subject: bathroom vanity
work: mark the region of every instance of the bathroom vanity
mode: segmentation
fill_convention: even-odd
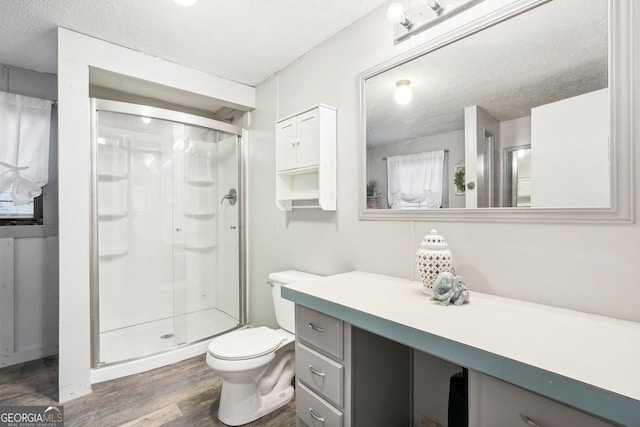
[[[442,360],[468,370],[468,426],[526,425],[521,415],[541,426],[554,425],[604,426],[609,425],[640,425],[640,324],[632,322],[472,292],[470,303],[460,306],[442,306],[429,300],[420,283],[404,279],[363,272],[349,272],[283,288],[282,296],[297,303],[297,342],[296,368],[299,425],[349,426],[354,425],[421,425],[412,408],[421,404],[413,395],[419,382],[414,380],[420,364],[429,359]],[[331,391],[324,388],[329,381],[333,383]]]

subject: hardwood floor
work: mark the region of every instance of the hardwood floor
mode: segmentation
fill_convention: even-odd
[[[216,418],[222,382],[220,378],[206,363],[203,355],[166,367],[160,368],[144,373],[93,385],[92,394],[64,403],[65,427],[82,426],[128,426],[183,426],[187,427],[206,426],[225,426]],[[42,359],[18,365],[0,369],[0,406],[57,404],[57,359]],[[295,426],[295,400],[284,407],[245,426],[281,427]]]

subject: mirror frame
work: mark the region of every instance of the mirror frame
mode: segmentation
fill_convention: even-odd
[[[631,22],[633,0],[609,0],[609,52],[608,65],[609,69],[610,141],[611,176],[610,185],[611,207],[593,208],[451,208],[428,210],[367,209],[366,196],[367,171],[366,122],[366,99],[365,84],[367,79],[468,36],[543,4],[550,0],[519,0],[452,30],[402,54],[362,72],[358,77],[360,96],[360,139],[361,143],[359,192],[360,220],[456,221],[477,222],[555,222],[584,223],[597,222],[630,223],[634,221],[633,146],[633,81],[631,77],[635,74],[632,49],[634,33]]]

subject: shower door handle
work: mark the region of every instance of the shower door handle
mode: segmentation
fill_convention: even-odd
[[[229,200],[229,204],[232,206],[236,204],[237,200],[237,193],[236,189],[233,188],[229,190],[229,191],[221,200],[220,204],[222,204],[225,200]]]

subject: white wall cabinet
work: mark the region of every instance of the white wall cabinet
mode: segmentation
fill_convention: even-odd
[[[306,208],[313,207],[325,210],[336,210],[336,108],[324,105],[319,105],[290,116],[281,119],[276,122],[276,190],[277,206],[283,210],[290,210],[294,208]]]
[[[296,168],[302,168],[317,165],[320,159],[319,146],[320,137],[319,132],[319,119],[320,111],[326,107],[318,107],[277,123],[277,139],[278,149],[277,170],[281,171]]]

